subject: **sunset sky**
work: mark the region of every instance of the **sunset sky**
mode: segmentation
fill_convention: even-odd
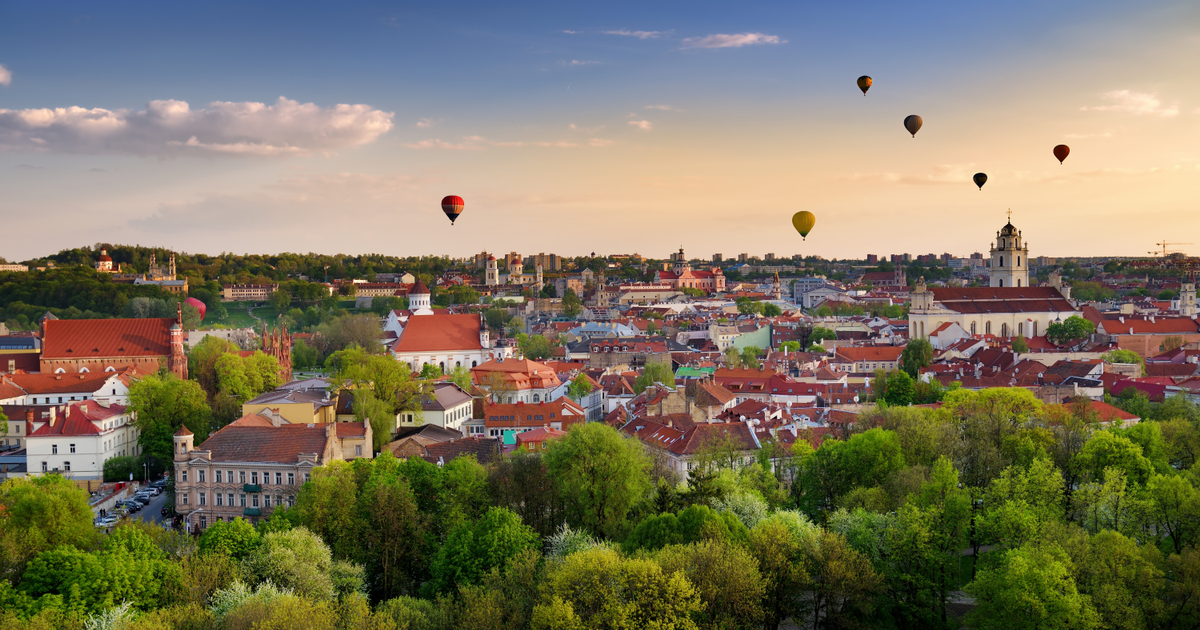
[[[478,252],[633,253],[660,258],[681,245],[694,257],[803,253],[828,257],[985,251],[1010,207],[1035,256],[1143,255],[1162,239],[1196,242],[1181,249],[1200,253],[1200,2],[1022,1],[1008,2],[644,2],[208,3],[171,7],[158,3],[4,3],[0,8],[0,234],[0,256],[19,261],[97,242],[137,243],[191,252],[447,254],[458,257]],[[802,243],[789,218],[801,209],[817,214],[816,229]],[[446,194],[464,196],[467,208],[453,227],[439,209]],[[914,140],[901,125],[907,114],[922,115],[925,124]],[[865,98],[854,83],[864,73],[876,81]],[[1072,147],[1062,166],[1050,152],[1060,142]],[[981,192],[970,180],[977,170],[990,177]]]

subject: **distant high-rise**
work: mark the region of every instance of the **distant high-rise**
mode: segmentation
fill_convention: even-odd
[[[867,264],[873,265],[877,265],[879,261],[878,255],[872,254],[868,254],[866,260]]]
[[[557,271],[562,269],[562,261],[559,255],[540,253],[536,255],[530,255],[525,258],[525,261],[535,266],[541,265],[545,271]]]
[[[723,257],[721,253],[715,253],[712,257],[712,262],[716,263],[720,264],[719,263],[723,262]]]

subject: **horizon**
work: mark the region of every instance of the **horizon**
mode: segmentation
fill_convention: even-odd
[[[1001,14],[939,1],[919,7],[745,4],[734,15],[716,3],[577,7],[532,3],[503,8],[468,2],[415,8],[353,2],[333,12],[292,5],[114,8],[84,5],[8,7],[0,26],[0,128],[0,205],[9,234],[34,234],[0,244],[0,257],[26,261],[89,242],[150,242],[174,251],[380,252],[399,257],[499,250],[556,252],[656,252],[665,240],[694,252],[799,255],[844,260],[867,254],[982,252],[1010,208],[1038,257],[1145,257],[1159,239],[1200,227],[1192,207],[1200,187],[1200,153],[1179,140],[1200,132],[1200,95],[1186,60],[1200,57],[1200,6],[1164,0],[1130,6],[1115,2],[1011,5]],[[462,218],[451,227],[438,204],[449,193],[467,200]],[[789,221],[800,209],[816,213],[816,229],[801,242]],[[912,112],[925,120],[915,139],[900,124]],[[1060,142],[1072,148],[1062,165],[1050,153]],[[864,73],[875,80],[865,97],[854,83]],[[970,180],[976,170],[989,174],[981,191]],[[944,243],[972,243],[960,252]]]

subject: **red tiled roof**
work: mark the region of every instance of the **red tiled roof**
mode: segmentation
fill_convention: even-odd
[[[67,436],[98,435],[103,433],[96,423],[125,414],[126,407],[115,404],[105,407],[94,401],[90,400],[70,404],[53,425],[49,423],[30,433],[29,437],[51,436],[58,435]]]
[[[47,359],[73,359],[122,357],[170,356],[170,329],[177,321],[173,318],[142,318],[138,319],[51,320],[44,321],[45,329],[42,358]]]
[[[317,454],[319,459],[324,452],[326,443],[326,426],[321,424],[312,425],[302,424],[285,424],[278,427],[271,427],[233,423],[224,427],[201,444],[197,449],[212,451],[211,460],[215,462],[222,461],[296,463],[301,454]]]
[[[567,432],[552,428],[541,427],[520,433],[516,436],[517,443],[539,443],[547,440],[564,436]]]
[[[836,349],[836,356],[841,359],[852,362],[871,361],[881,361],[885,362],[898,361],[903,351],[903,346],[871,346],[867,347],[840,347]]]
[[[477,350],[482,348],[480,337],[481,328],[480,315],[476,314],[450,315],[434,314],[435,315],[412,316],[408,321],[401,337],[392,347],[393,352],[402,353],[461,350]]]
[[[551,402],[503,404],[484,402],[483,414],[485,425],[490,428],[506,428],[544,426],[556,422],[562,422],[564,427],[585,420],[585,411],[578,405],[565,397]]]
[[[12,383],[31,395],[94,392],[100,389],[109,378],[116,375],[114,372],[105,372],[96,371],[92,372],[61,374],[46,373],[30,374],[14,374],[7,377]]]

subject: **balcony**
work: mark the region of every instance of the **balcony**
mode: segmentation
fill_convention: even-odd
[[[248,508],[244,508],[243,516],[257,517],[261,516],[261,512],[260,508],[246,507]]]
[[[256,484],[244,484],[243,489],[244,493],[261,493],[261,486]]]

